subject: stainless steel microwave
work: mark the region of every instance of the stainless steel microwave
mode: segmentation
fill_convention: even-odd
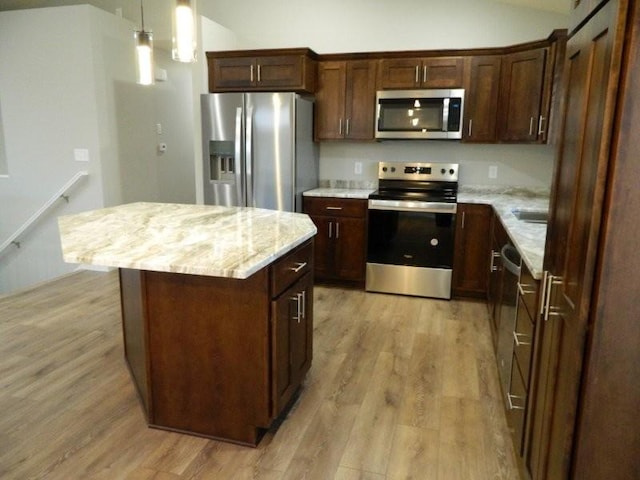
[[[464,100],[464,89],[425,89],[421,90],[395,90],[377,91],[376,102],[377,109],[375,135],[376,139],[462,139],[462,131]]]

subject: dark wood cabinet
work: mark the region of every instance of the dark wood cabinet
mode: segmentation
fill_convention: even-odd
[[[125,356],[141,398],[149,426],[252,445],[257,443],[264,432],[287,405],[311,365],[313,318],[312,242],[307,242],[244,280],[195,275],[122,269],[120,275]]]
[[[463,142],[481,142],[492,143],[496,142],[496,130],[502,56],[498,55],[490,55],[488,56],[474,56],[468,60],[470,73],[468,85],[466,85],[464,115]]]
[[[308,214],[317,226],[318,232],[316,238],[314,262],[315,281],[342,282],[359,286],[364,286],[366,255],[366,229],[367,201],[359,199],[347,199],[312,197],[304,197],[304,212]]]
[[[314,136],[316,140],[373,140],[374,132],[376,62],[367,60],[352,60],[348,61],[328,61],[320,62],[318,69],[318,89],[316,95]]]
[[[487,293],[488,272],[489,259],[487,255],[490,243],[490,230],[492,211],[492,206],[480,204],[458,204],[456,223],[453,272],[452,279],[452,291],[455,296],[471,296],[485,298]]]
[[[543,139],[547,119],[542,113],[542,104],[545,75],[547,48],[540,48],[533,50],[514,53],[503,56],[502,61],[498,110],[498,122],[497,127],[498,139],[503,142],[515,142],[519,143],[536,142]]]
[[[313,273],[309,272],[278,297],[272,301],[272,363],[273,367],[272,386],[274,408],[276,412],[280,412],[289,402],[302,381],[311,364],[312,354],[313,316]]]
[[[568,41],[563,121],[553,183],[545,255],[546,280],[544,317],[537,371],[532,431],[526,462],[533,480],[564,478],[585,480],[609,478],[637,478],[640,470],[640,442],[638,416],[640,401],[640,330],[637,286],[640,281],[640,257],[637,252],[638,224],[634,219],[640,214],[640,191],[636,185],[640,170],[640,144],[636,141],[640,119],[640,3],[621,0],[609,0],[585,22],[580,10],[572,16],[572,24],[581,26]]]
[[[315,91],[316,77],[316,68],[315,53],[307,49],[283,49],[281,50],[233,51],[223,52],[207,52],[210,92],[239,91],[292,91],[312,93]]]
[[[494,347],[497,343],[497,335],[499,324],[500,305],[502,296],[503,266],[500,260],[500,254],[502,247],[510,240],[496,213],[494,213],[491,220],[490,237],[490,247],[488,255],[488,278],[487,299],[492,332],[492,337],[494,341]]]
[[[463,88],[464,64],[463,57],[434,57],[432,58],[387,58],[380,60],[378,86],[382,89],[442,88]]]

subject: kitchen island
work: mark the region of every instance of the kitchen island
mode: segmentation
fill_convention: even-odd
[[[312,269],[314,225],[306,215],[250,208],[144,203],[136,203],[60,217],[59,224],[64,259],[68,262],[119,268],[125,358],[140,396],[149,426],[255,446],[264,432],[289,404],[310,366],[312,357],[313,305]]]

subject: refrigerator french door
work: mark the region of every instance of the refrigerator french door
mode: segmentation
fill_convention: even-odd
[[[317,147],[313,142],[313,102],[294,93],[262,93],[234,93],[206,94],[201,96],[204,166],[203,172],[205,204],[229,206],[246,206],[287,211],[302,211],[301,193],[318,186],[318,160]]]

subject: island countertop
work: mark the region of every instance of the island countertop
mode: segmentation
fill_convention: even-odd
[[[241,207],[152,203],[133,203],[64,216],[58,219],[63,254],[65,262],[112,267],[244,279],[266,266],[315,235],[317,230],[310,218],[305,214]]]

